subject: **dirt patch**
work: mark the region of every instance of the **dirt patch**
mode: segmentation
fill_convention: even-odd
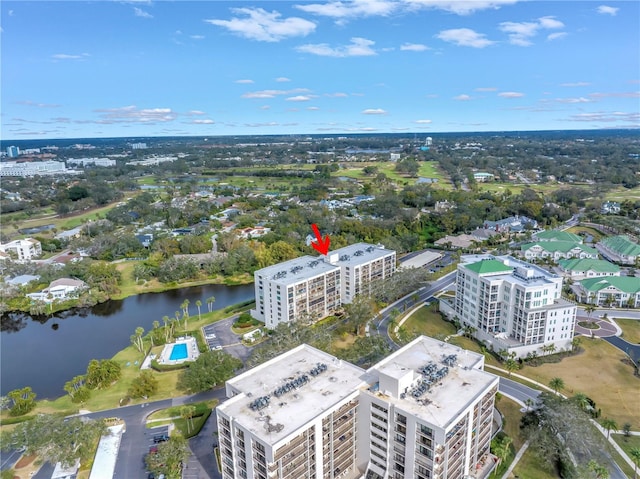
[[[38,456],[34,455],[31,455],[27,456],[23,455],[15,465],[15,469],[20,469],[25,467],[32,463],[36,458]]]

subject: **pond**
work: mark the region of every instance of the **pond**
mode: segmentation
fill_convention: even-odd
[[[207,285],[172,290],[161,293],[150,293],[131,297],[118,301],[109,301],[87,309],[67,311],[55,314],[51,317],[33,317],[23,313],[6,314],[2,317],[0,341],[0,394],[5,395],[8,391],[30,385],[40,398],[54,398],[65,394],[63,389],[64,383],[76,375],[85,373],[88,362],[92,359],[107,359],[130,344],[130,337],[139,325],[148,331],[156,320],[162,325],[162,316],[174,317],[184,299],[190,300],[189,311],[191,316],[197,315],[196,300],[202,301],[201,312],[207,312],[207,299],[215,296],[214,310],[243,302],[254,298],[254,285],[250,284],[241,286]]]

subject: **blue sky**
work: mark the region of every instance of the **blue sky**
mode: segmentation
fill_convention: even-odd
[[[618,128],[640,127],[640,2],[473,0],[363,0],[335,2],[239,1],[135,1],[1,2],[1,138],[12,139],[141,136],[483,131]]]

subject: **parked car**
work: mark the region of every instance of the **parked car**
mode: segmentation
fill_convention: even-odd
[[[156,444],[169,440],[169,436],[165,434],[160,434],[162,435],[155,435],[153,438],[153,442]]]

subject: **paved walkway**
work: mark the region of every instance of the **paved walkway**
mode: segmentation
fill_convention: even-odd
[[[607,321],[603,319],[591,319],[583,317],[578,317],[575,328],[575,333],[590,337],[598,337],[603,338],[607,337],[616,336],[618,333],[616,326]],[[595,323],[600,327],[597,329],[592,329],[583,327],[578,324],[580,322],[591,322]]]

